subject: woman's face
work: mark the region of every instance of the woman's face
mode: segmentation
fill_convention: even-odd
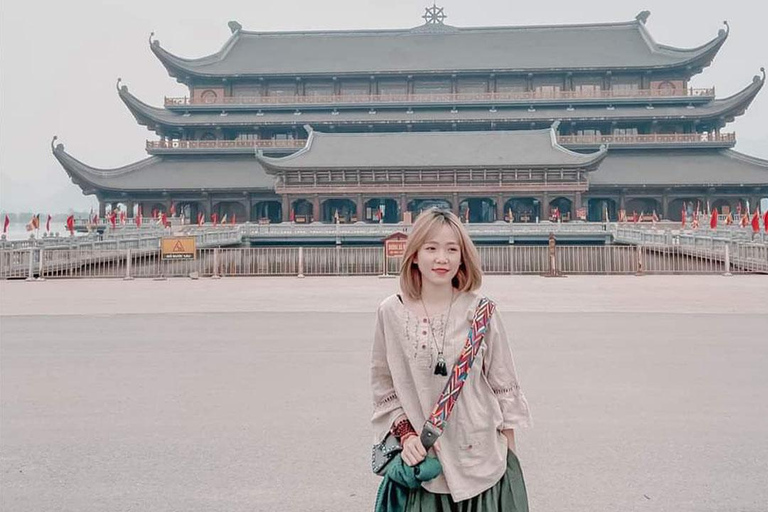
[[[443,286],[451,283],[458,271],[462,260],[459,240],[457,235],[449,224],[443,224],[440,228],[431,233],[424,244],[420,247],[414,260],[421,273],[423,282],[428,282],[436,286]]]

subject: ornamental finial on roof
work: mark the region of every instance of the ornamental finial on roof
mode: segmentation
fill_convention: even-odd
[[[422,17],[427,24],[444,25],[444,20],[448,17],[444,13],[444,7],[437,7],[434,2],[432,6],[425,9],[425,13]]]
[[[648,22],[647,21],[651,14],[651,12],[647,10],[645,10],[641,12],[634,18],[638,21],[644,25]]]
[[[230,29],[232,34],[233,34],[242,30],[242,25],[236,21],[234,20],[228,22],[228,26]]]

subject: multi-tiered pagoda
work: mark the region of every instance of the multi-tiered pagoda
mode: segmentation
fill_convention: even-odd
[[[765,83],[765,70],[732,96],[717,99],[714,88],[693,89],[688,82],[710,64],[728,36],[728,24],[711,41],[687,50],[657,43],[646,28],[648,11],[628,22],[581,25],[459,28],[445,24],[441,8],[429,8],[423,25],[407,30],[288,32],[251,32],[230,21],[231,36],[220,51],[202,58],[186,59],[172,54],[150,35],[150,48],[173,78],[190,88],[187,97],[166,98],[163,107],[150,106],[133,95],[118,79],[117,94],[138,121],[159,136],[145,145],[150,158],[116,169],[96,169],[77,160],[54,142],[53,153],[82,192],[98,196],[101,214],[120,203],[132,214],[139,203],[144,212],[169,210],[172,204],[192,220],[200,213],[254,221],[397,222],[429,205],[440,203],[473,222],[534,221],[556,211],[565,219],[616,220],[622,210],[679,220],[684,209],[699,203],[727,211],[768,196],[768,161],[734,152],[735,134],[722,130],[737,116],[742,115]]]

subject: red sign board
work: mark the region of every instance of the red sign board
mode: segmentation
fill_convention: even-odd
[[[384,239],[386,257],[403,257],[407,240],[407,235],[400,232],[396,232]]]

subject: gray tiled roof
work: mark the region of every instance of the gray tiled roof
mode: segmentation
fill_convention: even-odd
[[[75,183],[85,190],[109,190],[134,191],[151,190],[235,190],[274,191],[274,178],[264,173],[252,155],[220,156],[154,156],[116,169],[96,169],[74,158],[65,151],[62,143],[53,148],[54,155]]]
[[[768,161],[748,156],[729,149],[689,149],[687,150],[667,150],[611,151],[598,170],[589,174],[590,186],[633,185],[653,186],[696,185],[700,186],[735,185],[768,185]]]
[[[689,108],[685,105],[657,105],[652,109],[635,105],[617,105],[612,111],[605,107],[576,105],[571,111],[564,107],[536,107],[533,112],[525,108],[497,108],[495,112],[490,112],[488,108],[458,108],[455,113],[445,106],[437,108],[414,108],[412,114],[406,114],[406,108],[388,109],[378,108],[373,115],[367,110],[339,110],[337,116],[328,111],[307,110],[298,115],[294,113],[266,111],[259,115],[255,112],[229,112],[224,117],[218,113],[194,112],[187,116],[181,113],[148,105],[131,94],[125,85],[119,89],[120,97],[139,122],[144,125],[180,127],[187,126],[240,126],[310,124],[314,125],[351,123],[362,125],[384,123],[450,122],[454,121],[471,122],[509,121],[538,122],[593,120],[713,119],[721,116],[730,117],[742,114],[764,85],[765,77],[755,77],[752,83],[734,95]]]
[[[655,69],[693,64],[700,67],[707,66],[729,34],[724,29],[712,40],[696,48],[682,49],[656,43],[640,20],[618,23],[571,25],[461,28],[447,26],[425,26],[402,30],[319,31],[313,32],[264,32],[236,31],[219,52],[202,58],[188,59],[178,57],[163,49],[157,40],[149,46],[174,76],[224,77],[269,75],[356,74],[380,73],[502,71],[624,69],[630,68]]]
[[[306,147],[291,155],[279,158],[257,155],[257,159],[268,169],[279,169],[372,168],[400,169],[404,168],[507,167],[529,168],[534,167],[561,167],[594,169],[605,156],[606,149],[587,155],[570,151],[557,144],[554,129],[538,130],[458,132],[355,133],[351,134],[317,132],[307,127],[310,134]]]

